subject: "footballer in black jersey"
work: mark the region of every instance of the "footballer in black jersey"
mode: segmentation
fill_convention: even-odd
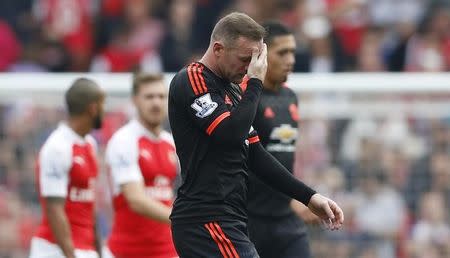
[[[264,88],[262,93],[253,125],[257,131],[262,145],[271,154],[285,167],[291,172],[293,171],[294,157],[298,135],[298,100],[294,92],[285,85],[287,75],[291,72],[295,62],[295,53],[296,45],[294,36],[285,26],[277,22],[268,22],[262,25],[268,31],[264,40],[268,47],[268,69],[266,75]],[[304,221],[291,208],[292,199],[268,186],[260,180],[251,172],[248,197],[248,211],[249,217],[248,226],[251,240],[254,244],[261,258],[277,258],[298,257],[307,258],[311,257]]]
[[[173,240],[178,253],[182,257],[259,257],[248,236],[247,225],[247,199],[249,171],[253,171],[257,177],[279,191],[302,202],[324,218],[330,220],[330,227],[336,229],[341,226],[343,219],[342,211],[334,202],[322,196],[295,178],[272,156],[260,144],[258,135],[252,126],[255,117],[267,65],[267,49],[262,40],[266,30],[246,15],[241,13],[231,13],[220,20],[216,25],[211,36],[210,46],[200,61],[192,63],[176,74],[171,82],[169,92],[169,120],[181,166],[182,183],[179,189],[171,215]],[[249,78],[245,92],[238,85],[246,73]]]

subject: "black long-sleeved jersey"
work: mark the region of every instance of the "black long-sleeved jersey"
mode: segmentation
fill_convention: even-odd
[[[258,171],[258,177],[276,189],[304,202],[308,202],[314,191],[292,177],[272,156],[265,151],[259,142],[259,138],[252,126],[263,84],[257,79],[250,79],[244,93],[239,86],[219,77],[201,63],[195,62],[178,72],[171,82],[169,93],[169,120],[181,166],[182,184],[178,191],[171,216],[172,223],[192,223],[214,221],[238,220],[247,221],[247,213],[248,171]]]
[[[258,133],[261,143],[267,151],[271,154],[288,170],[292,173],[298,130],[298,102],[295,93],[290,89],[286,87],[282,87],[276,91],[264,89],[262,93],[253,125]],[[248,201],[248,212],[252,215],[267,217],[279,217],[288,215],[293,213],[290,204],[291,198],[279,192],[268,186],[251,173],[250,178]]]

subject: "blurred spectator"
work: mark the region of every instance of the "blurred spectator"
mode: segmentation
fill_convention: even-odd
[[[423,157],[418,160],[412,167],[411,175],[409,176],[408,181],[406,195],[410,209],[412,210],[413,214],[417,214],[418,210],[418,205],[420,197],[423,193],[430,191],[441,191],[446,199],[447,203],[450,202],[450,137],[450,126],[449,126],[441,121],[430,121],[431,128],[430,135],[431,137],[429,147],[429,152]]]
[[[39,45],[35,43],[28,43],[28,44],[24,46],[21,59],[16,63],[9,67],[9,72],[47,72],[48,70],[41,64],[40,63],[40,56],[42,45]]]
[[[247,1],[255,1],[253,0],[238,0],[234,1],[230,0],[223,0],[219,1],[211,0],[197,0],[195,8],[195,14],[194,20],[192,25],[192,29],[191,36],[193,40],[193,47],[196,51],[197,49],[204,50],[208,47],[210,39],[209,35],[210,35],[215,24],[219,17],[228,6],[234,2]]]
[[[95,57],[91,65],[90,71],[94,72],[124,72],[137,70],[139,69],[140,55],[132,49],[130,49],[128,43],[130,35],[129,28],[124,25],[116,28],[116,29],[113,33],[112,38],[109,44],[102,50],[100,54]]]
[[[424,9],[426,0],[394,0],[396,1],[388,0],[371,0],[367,1],[369,10],[370,21],[373,26],[382,27],[389,29],[397,24],[402,23],[414,23],[418,22],[422,15]]]
[[[194,0],[173,0],[170,6],[169,13],[167,31],[161,45],[161,56],[164,69],[165,72],[176,72],[191,61],[193,56],[192,37],[191,38],[192,24],[194,18],[195,6]]]
[[[0,19],[0,72],[5,71],[13,64],[15,63],[20,56],[21,49],[18,41],[14,33],[9,24],[5,22]]]
[[[362,72],[380,72],[385,71],[385,67],[383,58],[382,53],[382,43],[381,41],[383,37],[382,31],[374,29],[369,30],[362,36],[361,46],[358,52],[356,64],[357,68],[355,69]]]
[[[91,66],[90,70],[94,72],[127,72],[141,70],[151,72],[162,72],[162,66],[158,51],[164,32],[163,24],[158,20],[151,17],[151,6],[149,1],[145,0],[131,0],[124,3],[124,23],[116,27],[112,34],[110,43],[102,50],[100,54],[95,57]]]
[[[421,245],[431,244],[444,245],[450,243],[450,226],[447,220],[448,212],[450,208],[443,195],[438,192],[428,192],[423,195],[420,202],[420,215],[417,222],[413,227],[412,232],[412,241],[420,248]]]
[[[360,170],[361,180],[357,191],[360,195],[360,199],[355,210],[355,225],[362,234],[366,234],[375,240],[376,246],[377,257],[390,258],[397,257],[398,240],[402,233],[403,225],[406,218],[406,207],[403,199],[400,194],[387,183],[385,176],[382,171],[374,168]]]
[[[410,174],[410,161],[405,152],[405,150],[402,146],[394,147],[387,147],[385,146],[381,152],[381,166],[386,172],[387,179],[390,185],[394,187],[398,191],[403,193],[405,192]]]
[[[408,48],[406,54],[406,69],[409,71],[433,72],[446,71],[450,71],[450,6],[444,5],[438,5],[431,8],[425,17],[417,34],[410,39],[408,43]]]
[[[369,117],[363,116],[355,117],[347,126],[343,134],[340,153],[340,158],[343,160],[355,161],[359,158],[361,138],[372,138],[376,136],[377,129],[377,125],[373,119]]]
[[[413,226],[410,247],[410,253],[412,257],[434,257],[448,257],[445,253],[449,254],[450,238],[450,226],[447,219],[448,211],[450,208],[444,199],[443,195],[438,192],[428,192],[423,195],[420,202],[420,215],[416,224]]]
[[[356,56],[360,48],[362,38],[368,24],[367,13],[368,6],[367,5],[369,1],[365,0],[323,0],[321,1],[310,1],[312,5],[313,2],[317,9],[325,9],[335,31],[338,39],[344,50],[345,56],[347,60],[346,66],[350,68],[354,67]]]
[[[31,10],[34,0],[16,0],[12,1],[0,1],[0,19],[2,19],[9,24],[16,33],[17,36],[23,43],[34,40],[30,37],[30,30],[36,26],[33,21],[31,13]]]
[[[70,70],[75,71],[86,71],[89,65],[94,45],[93,32],[93,17],[96,11],[95,7],[96,1],[82,0],[42,0],[35,1],[34,12],[35,17],[41,22],[43,31],[46,39],[58,41],[62,42],[70,55],[71,61]]]
[[[36,223],[38,222],[29,208],[23,205],[16,194],[4,190],[0,188],[0,228],[3,230],[0,230],[0,257],[25,257],[26,251],[29,247],[30,241],[36,227]]]
[[[130,33],[128,41],[128,47],[136,51],[138,54],[143,55],[149,51],[157,51],[160,45],[160,43],[164,34],[164,26],[162,22],[151,16],[151,2],[147,0],[131,0],[127,2],[126,0],[124,18],[126,23],[129,27]]]
[[[327,166],[330,159],[330,153],[327,147],[328,129],[328,120],[318,118],[317,119],[305,120],[307,119],[301,121],[299,126],[300,130],[295,158],[294,173],[300,178],[304,179],[309,183],[316,184],[317,182],[312,178],[317,178],[315,172]]]

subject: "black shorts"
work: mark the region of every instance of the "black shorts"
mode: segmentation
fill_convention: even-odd
[[[248,226],[250,239],[254,244],[261,258],[310,258],[311,254],[305,223],[295,215],[291,215],[280,219],[249,216]]]
[[[214,222],[194,224],[172,224],[172,235],[174,244],[180,258],[212,258],[216,257],[227,258],[259,258],[254,245],[249,240],[247,227],[244,222],[237,221],[235,222]]]

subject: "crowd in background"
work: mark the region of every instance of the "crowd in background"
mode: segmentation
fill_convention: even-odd
[[[280,20],[290,27],[295,34],[298,46],[295,72],[384,71],[448,71],[450,67],[450,0],[444,0],[223,0],[219,1],[207,0],[17,0],[0,2],[0,71],[23,72],[60,72],[69,71],[124,72],[137,70],[174,72],[199,56],[208,45],[210,32],[218,17],[232,10],[245,12],[260,22],[272,19]]]
[[[300,129],[299,150],[297,154],[296,172],[307,182],[336,200],[343,208],[346,218],[343,230],[329,234],[319,231],[313,238],[322,241],[313,241],[317,253],[316,257],[327,258],[330,254],[339,258],[355,257],[374,258],[425,258],[434,257],[439,258],[450,257],[450,119],[426,119],[410,116],[402,117],[386,115],[382,117],[356,117],[352,119],[337,119],[333,120],[316,118],[303,121]]]
[[[0,72],[56,72],[85,71],[102,72],[155,71],[174,72],[192,60],[197,59],[209,42],[209,33],[218,17],[232,9],[246,12],[258,21],[280,19],[294,30],[298,46],[295,72],[386,71],[450,71],[450,1],[402,0],[200,0],[96,0],[16,0],[0,2]],[[450,258],[450,117],[432,119],[413,117],[369,117],[333,119],[318,116],[302,120],[295,173],[321,192],[333,198],[343,207],[346,217],[345,227],[337,232],[326,232],[318,226],[310,226],[314,257],[359,258]],[[18,258],[27,256],[31,237],[40,218],[34,175],[35,157],[44,140],[64,116],[64,110],[36,106],[30,99],[23,98],[18,101],[0,104],[0,258]],[[114,131],[127,121],[130,111],[127,108],[107,113],[104,128],[94,134],[102,151],[106,142]],[[110,196],[104,173],[100,173],[104,184],[99,187],[99,210],[102,236],[108,235],[111,216]]]
[[[393,117],[387,115],[379,116],[333,118],[318,116],[312,116],[302,119],[295,168],[295,174],[322,193],[335,199],[344,210],[346,218],[344,228],[336,232],[328,232],[319,226],[310,226],[310,235],[314,257],[321,258],[333,257],[340,258],[445,258],[450,256],[450,116],[437,119],[415,117],[414,115]],[[0,258],[15,258],[26,257],[32,235],[39,221],[39,207],[35,184],[35,158],[45,139],[64,116],[64,110],[39,106],[28,100],[21,100],[0,106]],[[127,121],[131,114],[128,100],[124,97],[123,105],[108,112],[102,129],[93,133],[100,146],[100,157],[103,157],[104,146],[111,134]],[[98,208],[101,233],[104,238],[109,233],[112,213],[111,196],[105,167],[101,158],[101,170],[98,191]]]

